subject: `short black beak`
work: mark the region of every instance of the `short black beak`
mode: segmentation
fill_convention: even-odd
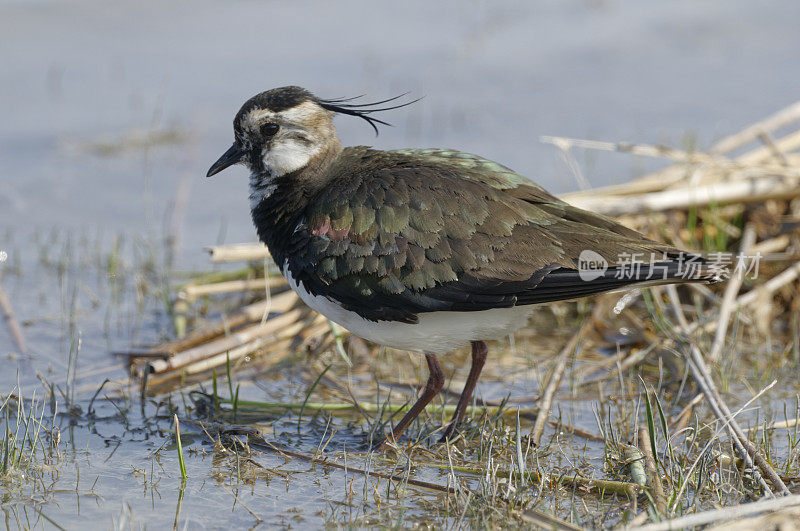
[[[244,151],[242,150],[234,143],[210,168],[207,173],[207,177],[211,177],[216,174],[229,167],[240,162],[244,155]]]

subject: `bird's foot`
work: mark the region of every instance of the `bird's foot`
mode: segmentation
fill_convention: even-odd
[[[385,440],[381,442],[374,445],[370,448],[370,452],[377,453],[382,453],[386,450],[387,446],[387,441]]]
[[[441,437],[439,438],[438,443],[441,444],[446,442],[455,436],[457,432],[457,427],[455,422],[451,422],[445,429]]]
[[[391,446],[391,444],[395,442],[391,435],[387,437],[380,442],[375,444],[370,448],[370,452],[379,453],[383,453],[387,451]]]

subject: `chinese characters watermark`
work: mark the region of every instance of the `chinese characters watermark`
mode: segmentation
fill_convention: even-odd
[[[585,250],[580,253],[578,260],[578,272],[581,280],[589,282],[610,274],[616,279],[638,281],[677,279],[696,279],[721,280],[735,276],[742,276],[750,278],[757,278],[762,257],[761,252],[751,255],[729,252],[713,252],[704,257],[694,254],[682,252],[678,254],[640,253],[620,253],[611,265],[603,255],[591,250]]]

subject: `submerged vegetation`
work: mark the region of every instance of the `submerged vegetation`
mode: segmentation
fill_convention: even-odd
[[[686,286],[640,290],[538,307],[528,326],[493,348],[461,434],[448,444],[435,444],[466,378],[467,351],[442,358],[447,387],[402,439],[384,454],[367,451],[416,397],[424,369],[418,356],[375,346],[351,336],[301,304],[259,245],[212,247],[213,272],[175,273],[153,245],[115,238],[108,253],[90,237],[78,242],[56,235],[40,235],[39,267],[59,280],[62,315],[50,318],[63,345],[63,364],[38,377],[41,384],[20,383],[0,395],[0,486],[6,525],[62,528],[111,512],[114,527],[184,527],[193,524],[423,527],[510,526],[561,529],[637,527],[652,529],[714,525],[731,518],[795,519],[800,502],[794,493],[800,483],[800,283],[800,133],[798,104],[702,151],[549,138],[571,158],[574,148],[599,148],[667,158],[676,164],[627,185],[572,194],[564,199],[618,217],[628,225],[683,248],[761,257],[757,275],[731,264],[732,280],[716,287]],[[93,311],[106,329],[125,328],[139,345],[105,367],[85,364],[85,349],[117,351],[108,334],[88,333],[79,320]],[[18,323],[9,302],[3,312],[17,335],[17,356],[25,360],[28,322]],[[99,272],[104,282],[75,281],[88,270]]]

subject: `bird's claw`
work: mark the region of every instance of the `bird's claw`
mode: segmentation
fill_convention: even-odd
[[[448,441],[455,434],[456,430],[454,425],[455,424],[451,422],[445,429],[441,437],[439,439],[437,443],[442,444]]]

